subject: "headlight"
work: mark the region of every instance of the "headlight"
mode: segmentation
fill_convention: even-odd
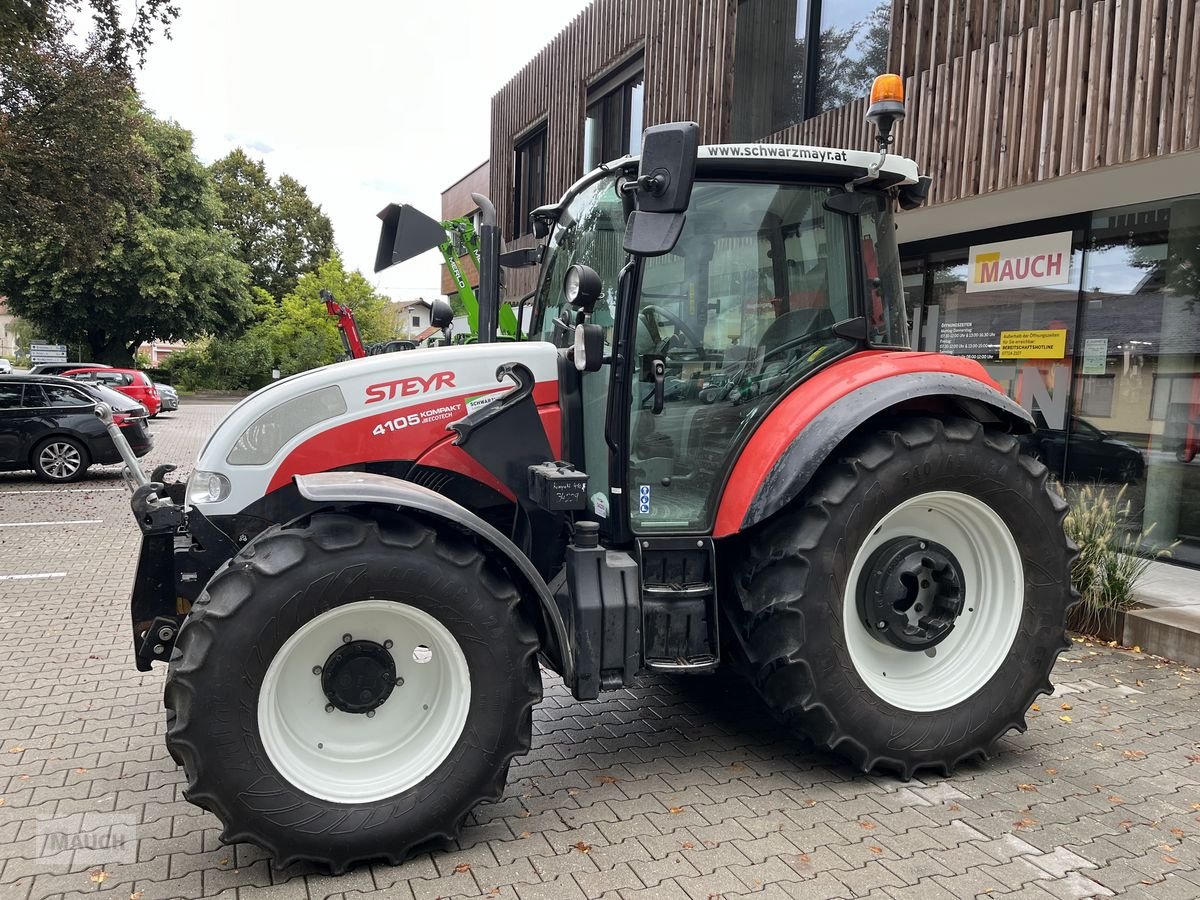
[[[219,502],[229,496],[231,489],[230,480],[222,474],[197,470],[192,475],[188,482],[188,499],[190,504],[210,504]]]

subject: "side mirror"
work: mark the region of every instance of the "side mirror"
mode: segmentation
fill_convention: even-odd
[[[453,309],[450,303],[444,298],[438,297],[433,300],[431,306],[431,322],[432,326],[440,329],[444,329],[450,325],[454,317]]]
[[[644,131],[638,178],[636,184],[637,209],[641,211],[656,213],[681,213],[687,210],[694,181],[698,144],[698,124],[691,122],[681,122],[652,126]]]
[[[377,215],[383,221],[374,268],[374,272],[379,272],[391,266],[438,247],[448,239],[447,233],[440,222],[431,218],[408,204],[390,204]]]
[[[629,216],[623,248],[630,253],[643,256],[658,256],[667,253],[674,247],[682,230],[694,182],[698,144],[698,126],[690,121],[653,126],[644,132],[638,178],[632,185],[637,209]]]

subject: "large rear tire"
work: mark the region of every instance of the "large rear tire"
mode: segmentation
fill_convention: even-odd
[[[988,757],[1004,733],[1025,729],[1024,714],[1039,694],[1052,691],[1049,676],[1058,653],[1067,646],[1065,616],[1072,599],[1069,568],[1075,551],[1061,529],[1067,505],[1049,483],[1044,465],[1021,454],[1012,435],[988,431],[974,421],[911,418],[855,440],[816,474],[801,500],[752,535],[734,581],[735,603],[731,609],[745,671],[771,709],[785,723],[865,770],[891,770],[906,778],[925,766],[948,772],[965,759]]]
[[[519,610],[519,596],[509,579],[466,539],[399,516],[320,514],[294,527],[272,527],[215,574],[180,631],[167,678],[168,748],[186,770],[186,798],[219,816],[226,842],[249,841],[268,849],[279,866],[306,859],[339,872],[357,862],[381,858],[396,864],[416,852],[448,845],[476,804],[501,796],[511,759],[530,748],[532,707],[541,697],[536,633]]]

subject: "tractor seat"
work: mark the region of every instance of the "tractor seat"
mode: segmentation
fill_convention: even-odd
[[[833,315],[827,307],[819,308],[802,308],[785,313],[776,318],[764,332],[759,342],[765,357],[783,345],[792,344],[798,347],[801,339],[807,335],[834,324]]]

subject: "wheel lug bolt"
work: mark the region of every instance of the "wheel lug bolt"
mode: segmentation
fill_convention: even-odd
[[[375,715],[375,711],[373,710],[368,710],[365,715],[369,718],[373,718]]]
[[[352,634],[347,633],[342,636],[343,643],[350,643],[352,640]]]
[[[330,703],[325,706],[326,713],[332,713],[335,709],[334,705]]]
[[[384,648],[390,650],[394,645],[392,640],[388,639],[383,642]]]
[[[405,682],[403,676],[398,676],[395,682],[396,686],[403,686]]]
[[[877,628],[881,629],[885,629],[886,627],[886,622],[881,620],[877,624]]]
[[[322,672],[322,667],[318,665],[312,666],[312,675],[320,675]]]

